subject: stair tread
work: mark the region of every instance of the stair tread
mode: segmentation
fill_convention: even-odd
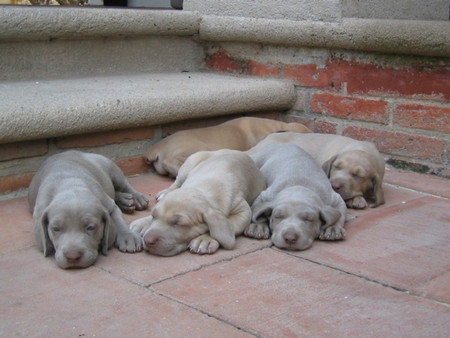
[[[135,75],[128,75],[45,81],[8,82],[0,83],[0,123],[1,127],[0,143],[52,137],[165,123],[187,119],[257,111],[287,109],[291,107],[296,96],[294,85],[289,81],[276,79],[244,77],[207,73],[181,72],[183,73],[150,73]]]

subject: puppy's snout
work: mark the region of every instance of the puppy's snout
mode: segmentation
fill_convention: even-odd
[[[67,261],[71,264],[75,264],[81,261],[83,254],[83,252],[79,250],[70,250],[64,254]]]
[[[158,242],[159,238],[157,235],[149,233],[150,234],[146,234],[144,238],[144,242],[146,246],[152,246],[156,244]]]
[[[153,164],[152,163],[148,157],[146,156],[144,156],[144,162],[149,165]]]
[[[284,241],[288,244],[295,244],[297,241],[299,237],[299,236],[294,230],[290,229],[288,229],[283,233],[283,237]]]
[[[343,183],[338,181],[332,181],[331,183],[333,190],[337,192],[343,187]]]

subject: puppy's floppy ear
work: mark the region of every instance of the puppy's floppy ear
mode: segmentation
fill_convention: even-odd
[[[322,222],[321,229],[323,229],[333,225],[338,221],[341,216],[341,215],[340,211],[332,207],[326,205],[319,210],[319,216]]]
[[[257,219],[263,216],[269,218],[272,212],[274,207],[272,203],[270,202],[264,202],[266,203],[254,204],[253,204],[251,208],[252,210],[252,221],[256,223]]]
[[[43,252],[45,258],[54,252],[54,248],[49,236],[48,231],[49,220],[48,217],[48,207],[44,212],[39,219],[36,220],[35,228],[35,232],[36,238],[38,245]]]
[[[382,179],[380,179],[378,175],[375,175],[372,179],[373,189],[374,203],[370,203],[370,207],[375,207],[377,206],[385,203],[384,197],[384,193],[382,187]]]
[[[330,176],[330,172],[332,165],[337,158],[337,155],[332,156],[332,157],[322,164],[322,168],[323,170],[326,174],[329,179]]]
[[[233,226],[228,219],[221,212],[212,210],[208,210],[203,214],[203,218],[205,222],[209,228],[210,236],[215,239],[226,249],[233,249],[236,241]]]
[[[104,210],[102,216],[102,220],[104,225],[103,232],[103,236],[101,242],[101,253],[106,256],[108,252],[109,247],[113,244],[115,235],[115,232],[113,228],[112,230],[112,220],[109,214],[106,210]]]

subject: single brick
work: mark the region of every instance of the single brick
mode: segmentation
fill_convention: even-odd
[[[374,64],[340,60],[327,62],[327,66],[331,74],[331,79],[334,85],[340,89],[345,82],[348,93],[387,94],[393,96],[413,96],[417,98],[422,98],[438,100],[450,100],[450,70],[443,67],[436,67],[433,69],[428,69],[416,67],[412,67],[405,69],[382,68]]]
[[[6,193],[20,189],[28,187],[34,175],[35,174],[24,174],[20,175],[0,177],[0,194]]]
[[[13,143],[0,144],[0,161],[5,161],[14,159],[31,157],[45,155],[48,151],[48,147],[47,140],[34,140],[30,141],[17,142]]]
[[[250,75],[259,76],[270,76],[275,77],[280,75],[278,74],[280,74],[278,65],[270,63],[266,64],[264,64],[251,60],[248,63],[248,70]]]
[[[323,88],[330,87],[331,83],[330,74],[327,68],[318,68],[316,64],[305,64],[303,65],[285,65],[283,69],[284,73],[284,77],[293,80],[301,86]]]
[[[217,52],[207,57],[206,62],[207,67],[213,70],[220,72],[243,73],[248,73],[248,62],[236,60],[229,56],[228,52],[224,48],[220,48]]]
[[[388,114],[387,108],[389,104],[385,101],[381,100],[366,99],[347,96],[343,96],[330,93],[316,93],[312,95],[310,104],[312,112],[320,113],[324,115],[341,118],[386,124],[387,124]]]
[[[430,106],[415,104],[403,104],[396,107],[394,111],[394,123],[404,127],[432,130],[446,133],[450,133],[450,107],[444,107]]]
[[[359,127],[351,126],[344,129],[343,135],[360,140],[373,142],[381,152],[393,155],[401,156],[415,160],[427,160],[436,163],[442,163],[445,146],[445,144],[442,140],[418,135],[408,134],[401,132],[376,130]]]
[[[337,134],[337,129],[338,125],[337,124],[322,120],[316,120],[314,130],[315,133],[335,134]]]
[[[120,159],[115,162],[124,173],[127,176],[135,175],[145,173],[150,171],[150,167],[146,164],[143,157],[139,156],[140,157],[133,157]]]
[[[88,147],[112,144],[117,144],[140,140],[150,139],[155,136],[155,127],[149,126],[150,127],[145,127],[103,132],[62,137],[56,139],[56,143],[57,147],[62,148]]]

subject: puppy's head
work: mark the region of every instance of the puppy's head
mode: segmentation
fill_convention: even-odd
[[[271,238],[274,245],[279,248],[290,250],[305,250],[312,246],[314,240],[319,236],[321,228],[337,221],[340,215],[339,211],[324,205],[318,196],[310,190],[302,187],[295,187],[295,190],[291,188],[278,194],[274,200],[262,204],[253,210],[253,221],[257,221],[258,217],[268,217],[272,235]]]
[[[54,251],[57,265],[62,268],[83,268],[92,265],[97,259],[99,247],[102,249],[102,253],[106,254],[108,248],[109,228],[111,220],[109,215],[105,209],[98,203],[81,199],[70,199],[70,200],[54,202],[47,207],[39,220],[41,229],[41,243],[46,256]]]
[[[153,254],[164,256],[173,256],[186,250],[191,240],[209,231],[204,219],[204,214],[201,208],[199,201],[194,194],[186,194],[186,189],[177,189],[167,194],[152,210],[153,221],[143,236],[144,246],[146,250]]]
[[[359,150],[350,150],[334,156],[324,163],[322,167],[326,173],[334,190],[345,200],[360,196],[367,199],[376,200],[380,194],[382,177],[378,171],[378,166],[373,157],[365,151]]]

